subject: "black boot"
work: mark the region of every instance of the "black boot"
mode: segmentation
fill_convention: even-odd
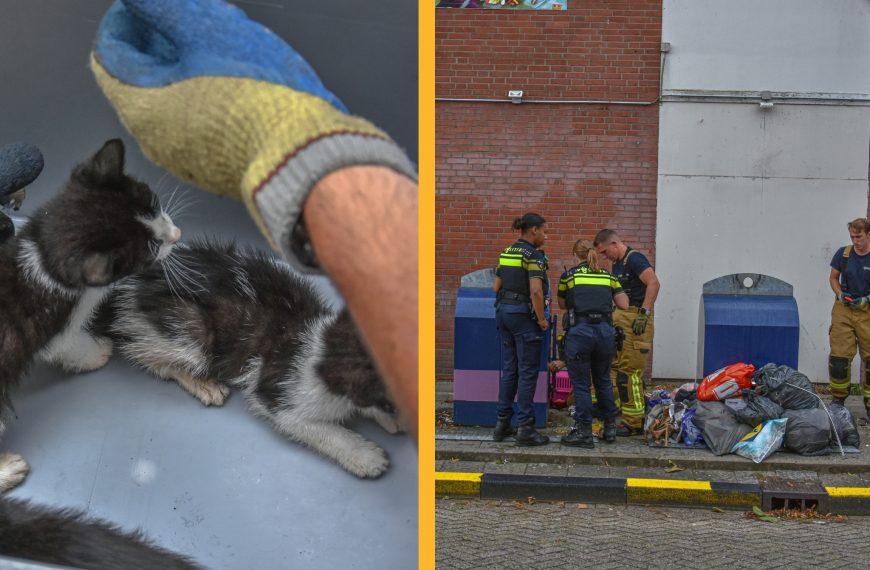
[[[533,421],[524,425],[520,425],[515,437],[516,445],[524,447],[529,446],[536,446],[545,445],[550,442],[548,437],[536,431]]]
[[[511,417],[503,417],[499,416],[496,423],[493,434],[493,441],[497,442],[501,442],[507,437],[515,435],[517,431],[511,425]]]
[[[610,418],[604,420],[603,429],[603,440],[608,443],[612,443],[616,441],[617,429],[617,425],[616,418]]]
[[[587,448],[594,448],[594,443],[591,424],[585,424],[575,423],[570,433],[561,438],[562,445]]]

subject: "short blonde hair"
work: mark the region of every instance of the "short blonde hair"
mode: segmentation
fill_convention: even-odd
[[[848,229],[858,231],[864,233],[870,232],[870,221],[866,218],[857,218],[847,224]]]

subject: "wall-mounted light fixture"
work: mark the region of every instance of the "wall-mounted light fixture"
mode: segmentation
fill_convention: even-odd
[[[513,104],[519,104],[522,102],[523,92],[522,90],[508,90],[508,96]]]
[[[765,110],[773,108],[774,104],[772,100],[772,96],[770,91],[762,91],[760,94],[760,98],[761,100],[759,104],[761,109]]]

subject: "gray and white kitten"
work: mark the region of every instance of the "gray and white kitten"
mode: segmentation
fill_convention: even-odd
[[[11,409],[10,394],[35,358],[58,364],[70,371],[88,371],[104,366],[111,353],[111,343],[91,337],[83,328],[95,307],[102,301],[111,283],[141,271],[169,252],[181,233],[162,210],[156,197],[146,185],[124,174],[124,145],[118,139],[108,141],[94,156],[75,167],[63,190],[35,212],[18,235],[0,244],[0,401],[0,434],[4,432]],[[2,454],[0,458],[0,493],[19,484],[28,472],[28,465],[18,454]]]
[[[347,311],[336,312],[327,306],[308,280],[293,273],[288,267],[261,252],[240,249],[234,245],[201,242],[176,247],[162,268],[152,268],[116,286],[92,326],[95,333],[109,336],[120,353],[161,378],[172,379],[206,405],[223,405],[231,387],[243,392],[250,410],[269,421],[277,432],[330,458],[355,476],[373,478],[382,475],[389,465],[386,451],[341,424],[356,413],[371,418],[392,434],[400,430],[391,401]]]

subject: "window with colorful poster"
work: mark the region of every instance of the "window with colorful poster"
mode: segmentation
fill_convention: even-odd
[[[495,9],[514,9],[537,10],[566,10],[568,0],[435,0],[435,4],[437,8],[472,8]]]

